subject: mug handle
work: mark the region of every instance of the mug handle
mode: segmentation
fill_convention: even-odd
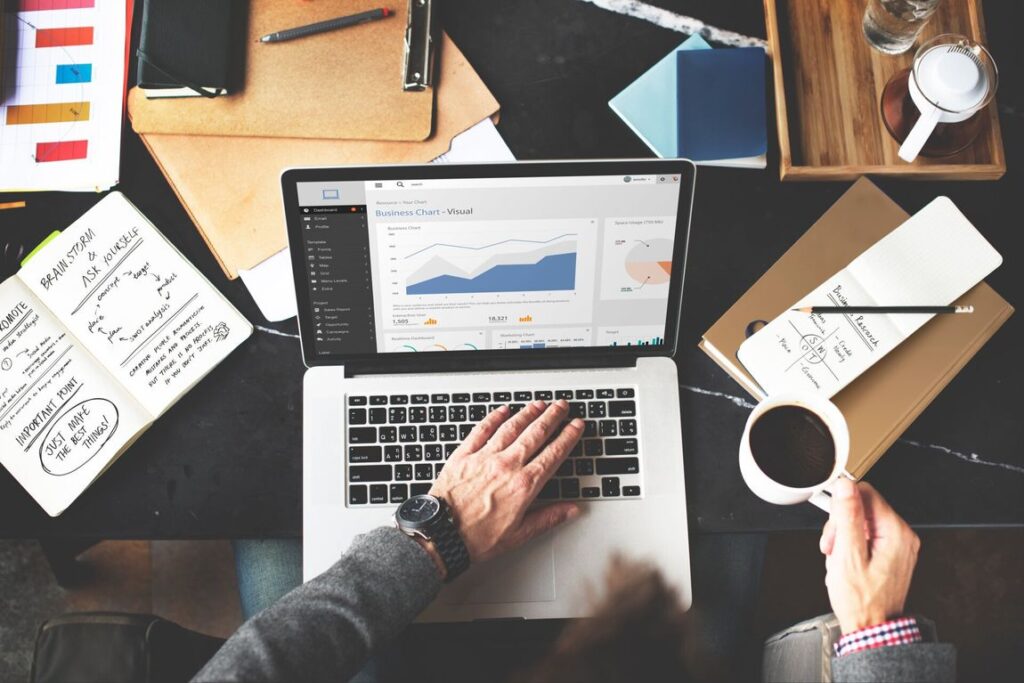
[[[830,507],[831,495],[825,491],[820,491],[813,494],[809,500],[809,502],[828,514],[831,512]]]
[[[922,113],[915,125],[899,149],[898,156],[905,161],[910,162],[914,161],[934,130],[942,113],[936,106],[929,106],[928,110]]]
[[[814,505],[829,515],[831,511],[830,507],[831,497],[831,484],[824,489],[817,492],[812,495],[808,502]],[[856,483],[857,479],[844,470],[840,476],[844,477]]]

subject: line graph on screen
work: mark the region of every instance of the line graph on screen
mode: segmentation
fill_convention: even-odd
[[[416,250],[406,256],[405,260],[418,258],[420,263],[405,277],[405,293],[409,295],[482,293],[489,292],[562,291],[575,289],[578,248],[577,233],[565,232],[543,239],[508,238],[483,244],[436,242]]]

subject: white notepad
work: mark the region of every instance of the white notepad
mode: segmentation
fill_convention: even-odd
[[[791,307],[949,305],[1001,265],[1002,258],[948,198],[940,196]],[[831,397],[933,318],[931,314],[807,314],[788,310],[741,344],[736,355],[767,395],[793,391],[810,391]]]
[[[123,195],[114,191],[31,258],[17,275],[0,284],[0,462],[52,517],[60,514],[153,422],[253,332],[251,325],[166,239]]]

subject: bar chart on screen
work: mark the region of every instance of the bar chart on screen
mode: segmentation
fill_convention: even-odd
[[[558,328],[545,328],[537,330],[495,330],[492,334],[493,341],[492,348],[509,350],[536,349],[588,346],[592,344],[592,327]]]
[[[9,31],[5,41],[0,80],[0,191],[23,190],[99,191],[108,189],[118,182],[125,62],[127,0],[7,0]]]
[[[622,326],[601,328],[598,332],[598,344],[608,346],[657,346],[665,343],[664,336],[665,330],[664,326],[644,325],[636,325],[632,326]]]

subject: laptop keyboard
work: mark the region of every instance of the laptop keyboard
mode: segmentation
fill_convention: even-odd
[[[635,389],[628,387],[489,392],[352,395],[347,396],[347,467],[348,505],[398,505],[410,496],[428,493],[434,480],[441,474],[446,460],[479,421],[502,404],[509,405],[513,415],[534,400],[552,401],[564,398],[569,404],[569,419],[577,417],[585,420],[584,436],[539,494],[537,500],[617,499],[641,496],[639,440]]]

